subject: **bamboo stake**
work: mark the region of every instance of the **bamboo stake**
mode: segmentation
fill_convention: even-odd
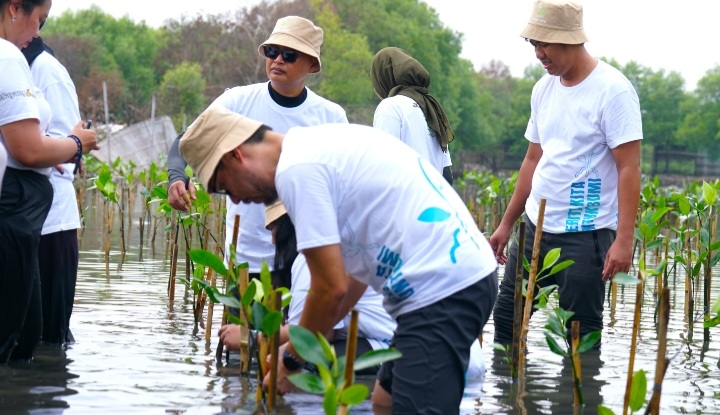
[[[353,308],[351,311],[350,320],[350,324],[346,346],[346,352],[345,356],[346,360],[344,378],[344,388],[350,387],[353,383],[354,377],[354,363],[356,351],[358,334],[358,327],[359,313],[357,309]],[[348,415],[348,405],[341,405],[338,412],[341,415]]]
[[[241,371],[245,372],[249,371],[250,361],[250,353],[248,340],[250,333],[249,322],[245,313],[239,312],[242,323],[240,327],[240,347]],[[239,295],[241,296],[248,289],[249,279],[248,268],[242,268],[239,273],[238,277],[239,281]]]
[[[685,236],[685,245],[688,253],[686,274],[685,283],[685,315],[686,321],[691,322],[690,309],[690,304],[692,296],[691,285],[691,258],[692,252],[689,245],[690,243],[689,231]]]
[[[270,365],[270,375],[268,393],[268,408],[273,410],[276,406],[277,388],[277,372],[279,356],[280,336],[279,329],[270,339],[270,346],[269,344],[271,358]],[[282,297],[276,292],[273,293],[274,301],[274,310],[277,311],[281,310],[282,306]],[[261,390],[262,383],[259,386]]]
[[[523,320],[522,305],[522,285],[524,273],[522,257],[524,257],[525,248],[526,228],[527,224],[524,221],[520,223],[515,276],[514,307],[512,350],[512,366],[511,371],[514,378],[518,378],[518,366],[520,359],[519,355],[525,351],[521,349],[520,341]]]
[[[263,393],[262,386],[265,376],[268,372],[267,356],[268,354],[268,340],[260,332],[257,336],[258,358],[259,359],[258,366],[258,386],[256,390],[256,401],[260,403],[263,399]]]
[[[652,396],[645,413],[655,415],[659,415],[660,411],[660,403],[662,383],[670,360],[666,357],[667,343],[667,331],[669,322],[670,304],[670,290],[666,287],[662,292],[662,297],[660,301],[658,336],[658,344],[655,379]]]
[[[584,400],[582,390],[582,383],[580,354],[577,351],[580,340],[580,322],[576,320],[571,322],[571,346],[572,352],[571,356],[572,370],[574,390],[574,405],[578,407],[584,404]]]
[[[611,309],[610,311],[611,315],[614,315],[616,310],[617,298],[618,292],[617,288],[617,284],[613,281],[610,282],[611,288],[610,286],[611,298]]]
[[[630,351],[628,375],[626,385],[623,408],[623,415],[627,415],[634,368],[634,363],[637,344],[637,339],[639,331],[641,313],[643,297],[643,292],[644,270],[640,270],[639,277],[640,275],[641,282],[636,285],[636,293],[635,308]]]
[[[212,321],[213,317],[214,305],[213,301],[209,298],[207,298],[208,310],[207,319],[205,327],[205,338],[206,342],[210,341],[212,330]],[[216,283],[216,275],[211,269],[209,272],[211,284],[214,287]]]
[[[531,265],[526,291],[526,298],[521,329],[520,342],[520,349],[524,351],[527,347],[527,338],[529,327],[529,322],[533,305],[535,284],[539,262],[545,208],[546,204],[546,199],[541,199],[536,227],[532,254]],[[519,353],[518,370],[518,377],[523,379],[525,372],[525,353]]]
[[[236,245],[238,239],[240,220],[240,215],[236,215],[234,219],[233,233],[233,237],[231,245],[231,248]],[[226,253],[227,261],[229,269],[233,268],[236,256],[236,251]],[[223,342],[219,340],[216,352],[216,358],[218,362],[222,362],[222,356],[224,348]],[[221,322],[221,326],[227,325],[227,317],[228,307],[223,305],[223,314]],[[226,288],[227,286],[227,281],[224,275],[223,280]],[[227,360],[229,361],[229,355]]]
[[[173,243],[172,246],[171,267],[171,271],[169,289],[169,297],[168,306],[170,311],[173,311],[175,290],[175,279],[177,267],[178,247],[178,243]]]
[[[705,319],[710,319],[711,297],[711,286],[712,268],[711,264],[713,256],[711,251],[708,246],[706,261],[704,265],[704,284],[703,307]],[[702,354],[706,353],[709,349],[710,336],[709,327],[704,327],[703,332],[703,339]],[[712,244],[715,236],[715,228],[713,218],[708,218],[708,228],[710,236],[709,243]]]

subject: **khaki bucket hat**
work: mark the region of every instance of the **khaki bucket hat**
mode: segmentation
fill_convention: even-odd
[[[281,217],[287,213],[286,209],[280,200],[278,200],[271,205],[265,206],[265,228],[269,229],[270,225]]]
[[[588,39],[583,29],[583,6],[578,2],[574,1],[552,0],[536,0],[534,7],[528,23],[520,35],[521,37],[546,43],[551,43],[568,44],[572,45],[586,43]]]
[[[316,58],[318,62],[319,69],[316,72],[320,71],[322,65],[320,59],[320,51],[323,41],[323,30],[308,19],[296,16],[287,16],[278,20],[269,38],[258,47],[258,52],[262,58],[266,58],[261,47],[265,45],[274,45],[281,46],[295,50]]]
[[[263,124],[259,122],[230,111],[221,106],[213,105],[200,114],[196,120],[188,127],[179,144],[179,149],[182,156],[196,173],[205,189],[208,189],[208,184],[213,175],[218,164],[223,155],[233,150],[251,137]]]

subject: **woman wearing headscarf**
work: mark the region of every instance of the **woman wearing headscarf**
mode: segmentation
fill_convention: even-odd
[[[47,19],[52,0],[0,0],[0,145],[7,151],[7,164],[0,196],[0,365],[11,359],[30,360],[40,338],[42,327],[41,305],[38,263],[38,247],[41,230],[53,198],[53,189],[48,179],[52,166],[65,162],[97,148],[95,132],[83,129],[81,123],[76,124],[70,136],[58,139],[43,136],[52,113],[50,107],[34,84],[28,64],[20,49],[25,47],[37,36],[41,25]]]
[[[451,162],[448,145],[453,139],[454,135],[440,103],[427,91],[430,84],[430,75],[423,65],[402,49],[395,47],[388,47],[377,52],[372,61],[371,70],[371,78],[375,92],[382,99],[374,114],[373,126],[391,134],[407,144],[425,158],[452,184]]]

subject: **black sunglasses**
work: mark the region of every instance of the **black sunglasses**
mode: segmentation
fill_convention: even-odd
[[[301,53],[297,51],[291,50],[286,49],[282,50],[275,46],[267,45],[263,45],[263,50],[265,57],[274,60],[281,54],[283,59],[286,63],[293,63],[297,60]]]

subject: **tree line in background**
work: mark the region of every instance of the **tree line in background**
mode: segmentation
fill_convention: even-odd
[[[291,14],[309,18],[325,30],[325,40],[322,50],[323,70],[309,79],[308,86],[321,95],[344,106],[351,122],[370,124],[378,101],[370,81],[370,63],[375,52],[388,45],[405,49],[425,66],[433,77],[429,91],[441,101],[457,137],[451,146],[455,159],[491,169],[517,169],[528,145],[523,137],[529,116],[531,87],[545,72],[539,64],[527,66],[521,78],[512,77],[508,66],[496,60],[476,71],[469,60],[460,58],[462,35],[443,24],[434,10],[419,0],[277,0],[216,15],[200,15],[166,20],[162,27],[155,29],[125,17],[116,19],[98,7],[52,16],[43,28],[42,36],[68,70],[76,85],[83,116],[104,120],[102,81],[106,81],[111,123],[131,124],[149,118],[152,95],[157,96],[157,113],[170,115],[179,131],[228,87],[266,81],[264,61],[256,49],[270,34],[277,19]],[[622,66],[613,59],[603,59],[621,70],[635,86],[640,98],[643,120],[645,159],[644,171],[654,173],[663,170],[661,153],[703,152],[714,158],[720,157],[720,65],[708,70],[693,92],[684,91],[684,80],[678,72],[655,71],[632,61]]]

